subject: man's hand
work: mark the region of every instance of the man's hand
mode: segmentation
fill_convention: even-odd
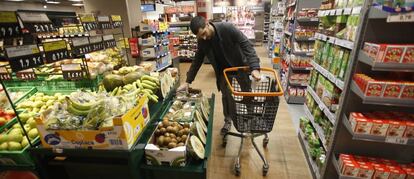
[[[261,75],[259,70],[253,70],[251,73],[252,77],[257,81],[261,80]]]
[[[182,91],[186,91],[187,92],[189,88],[189,83],[186,82],[182,84],[177,88],[176,92],[177,91],[178,92]]]

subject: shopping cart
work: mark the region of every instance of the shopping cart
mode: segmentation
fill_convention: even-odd
[[[264,135],[263,143],[263,147],[267,147],[269,140],[267,133],[272,131],[279,104],[279,96],[283,95],[281,86],[275,70],[268,68],[262,68],[260,69],[262,77],[260,81],[252,80],[250,75],[250,71],[248,67],[233,67],[224,70],[224,76],[228,86],[227,90],[231,93],[229,104],[230,117],[238,133],[232,132],[227,132],[223,137],[223,141],[222,146],[225,147],[227,143],[227,138],[229,135],[239,137],[241,138],[241,143],[236,160],[235,159],[234,172],[238,177],[240,174],[240,157],[244,138],[250,138],[252,143],[263,162],[263,176],[267,175],[269,165],[263,155],[259,150],[254,140],[254,138]]]

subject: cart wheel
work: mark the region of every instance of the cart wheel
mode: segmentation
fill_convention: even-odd
[[[267,165],[263,165],[263,176],[266,176],[268,172],[269,168],[269,166]]]
[[[264,138],[263,141],[263,147],[266,148],[268,143],[269,143],[269,138]]]
[[[225,135],[224,137],[223,135],[222,146],[224,148],[225,148],[227,144],[227,135]]]
[[[237,162],[234,166],[234,171],[236,176],[240,176],[241,171],[241,167],[239,163],[238,165]]]

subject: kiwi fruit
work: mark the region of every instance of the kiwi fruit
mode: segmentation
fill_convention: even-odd
[[[166,133],[167,129],[166,131],[166,128],[161,128],[160,131],[161,136],[162,135]]]
[[[159,138],[158,136],[157,143],[159,146],[163,146],[165,138],[164,136],[160,136]]]
[[[174,133],[170,133],[170,137],[175,139],[177,137]]]
[[[167,129],[167,132],[173,132],[173,129],[175,129],[171,126],[169,126],[165,129]]]
[[[178,146],[184,146],[184,144],[185,143],[181,142],[176,145]]]
[[[171,138],[169,137],[165,137],[164,140],[164,144],[167,145],[171,142]]]
[[[168,145],[168,147],[169,149],[174,148],[177,146],[177,143],[173,142],[170,142]]]

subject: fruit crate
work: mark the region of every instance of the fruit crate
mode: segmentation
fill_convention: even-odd
[[[0,168],[4,166],[21,166],[19,165],[26,166],[33,166],[34,164],[34,162],[30,154],[27,149],[31,146],[29,145],[27,145],[23,150],[19,151],[0,151]]]
[[[207,141],[205,147],[205,156],[204,160],[194,161],[196,160],[189,160],[186,165],[187,166],[182,167],[160,166],[155,166],[147,165],[145,157],[142,159],[140,168],[141,170],[141,175],[145,178],[157,179],[168,178],[176,178],[187,179],[198,178],[203,179],[207,178],[207,168],[208,160],[210,156],[212,143],[212,134],[214,110],[215,96],[213,93],[209,101],[210,103],[210,110],[208,124]],[[157,121],[151,123],[151,125],[147,126],[147,129],[141,138],[137,146],[146,145],[141,143],[147,143],[147,142],[151,136],[152,132],[156,129],[157,125]],[[167,108],[160,117],[158,121],[161,121],[163,116],[166,114],[169,108]]]

